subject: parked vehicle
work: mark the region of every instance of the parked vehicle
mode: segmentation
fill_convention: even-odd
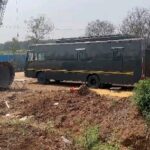
[[[4,89],[10,88],[9,87],[12,83],[14,79],[15,73],[14,69],[12,64],[8,62],[0,62],[0,90],[1,88]]]
[[[11,63],[10,64],[7,60],[11,58],[5,57],[6,58],[2,57],[0,59],[0,89],[3,88],[1,89],[9,88],[9,87],[12,83],[14,79],[14,73],[15,75],[14,69]],[[1,28],[4,13],[6,5],[7,5],[8,0],[0,0],[0,26]]]
[[[132,85],[137,82],[142,78],[150,75],[150,71],[149,66],[150,62],[149,58],[150,54],[146,47],[145,43],[143,39],[128,36],[111,36],[107,37],[98,37],[93,40],[89,38],[80,39],[68,39],[58,40],[57,43],[47,44],[38,44],[30,46],[30,51],[28,51],[26,62],[25,73],[26,77],[38,78],[39,83],[46,83],[52,79],[58,81],[68,80],[75,81],[81,81],[86,82],[91,87],[99,87],[102,83],[119,84]],[[146,68],[148,71],[147,73]]]

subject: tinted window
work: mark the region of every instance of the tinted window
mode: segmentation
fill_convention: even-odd
[[[117,50],[113,50],[113,59],[120,59],[122,55],[121,56],[121,51]]]
[[[113,52],[113,59],[115,60],[122,59],[124,48],[125,47],[113,47],[111,48]]]
[[[84,51],[78,51],[77,56],[78,54],[78,60],[86,60],[87,57],[85,49]]]
[[[38,53],[37,58],[38,56],[38,61],[44,61],[45,59],[45,54],[43,53]]]
[[[28,59],[26,60],[30,61],[33,61],[34,59],[34,54],[31,52],[29,52],[28,55]]]

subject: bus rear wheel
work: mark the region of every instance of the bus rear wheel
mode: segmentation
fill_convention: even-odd
[[[39,72],[41,73],[38,73],[37,77],[38,83],[43,84],[48,84],[49,82],[49,81],[46,77],[45,73],[43,72]]]
[[[99,88],[100,84],[100,81],[98,76],[96,75],[90,75],[87,80],[87,83],[89,87],[94,88]]]
[[[55,83],[58,84],[62,81],[59,80],[55,80]]]

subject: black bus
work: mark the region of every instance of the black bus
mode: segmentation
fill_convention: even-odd
[[[144,40],[140,38],[131,37],[121,38],[114,38],[110,37],[108,38],[98,38],[94,40],[88,40],[88,38],[85,40],[67,40],[63,39],[55,43],[45,44],[36,44],[31,46],[26,59],[25,75],[26,77],[37,78],[39,83],[43,84],[47,83],[52,79],[56,81],[82,81],[87,83],[91,87],[98,87],[102,84],[107,83],[111,84],[115,84],[132,85],[137,82],[142,78],[149,76],[150,68],[149,70],[150,64],[150,55],[149,50],[146,50],[146,46]]]

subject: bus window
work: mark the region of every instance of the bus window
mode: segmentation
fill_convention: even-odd
[[[113,47],[111,48],[113,52],[113,59],[116,60],[122,59],[124,47]]]
[[[113,59],[116,59],[114,60],[119,59],[121,58],[121,52],[117,50],[113,50]]]
[[[44,61],[45,59],[45,54],[43,53],[38,53],[38,61]]]
[[[29,52],[27,56],[28,56],[27,59],[29,62],[33,61],[34,59],[34,54],[31,52]]]
[[[34,53],[34,61],[38,61],[38,54],[36,53]]]
[[[85,51],[78,51],[78,60],[85,60],[86,59],[86,55]]]
[[[81,60],[86,60],[87,57],[86,50],[85,48],[78,48],[77,50],[76,48],[77,54],[77,58],[80,62],[80,60],[83,61]]]

